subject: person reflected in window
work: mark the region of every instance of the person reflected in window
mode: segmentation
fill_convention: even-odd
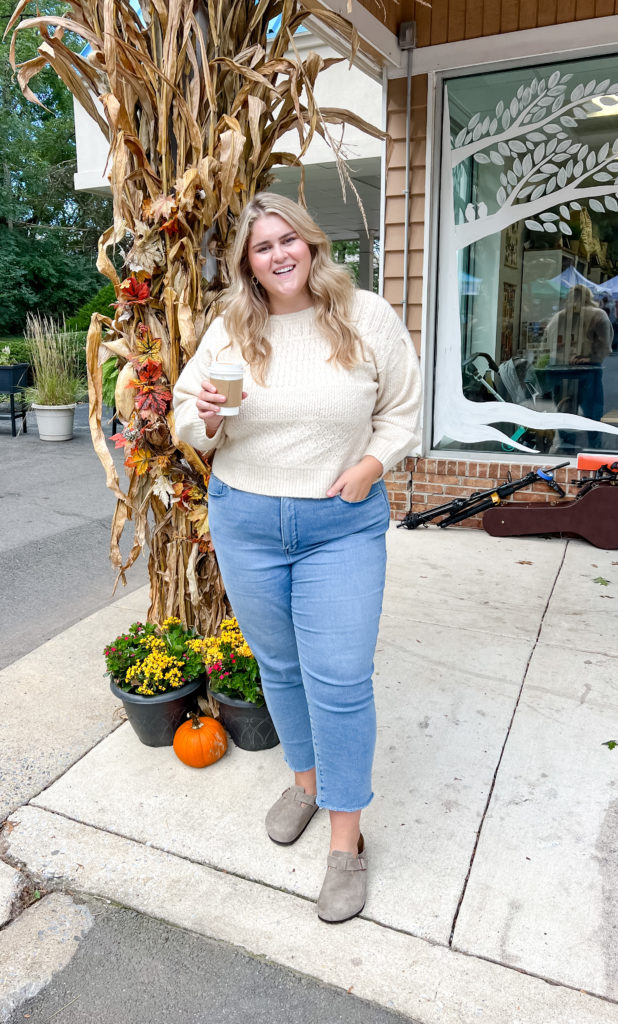
[[[600,295],[599,301],[600,307],[607,315],[612,326],[613,335],[612,342],[612,351],[618,349],[618,316],[616,310],[617,305],[616,300],[610,293],[605,292]]]
[[[552,317],[547,326],[546,336],[549,347],[550,366],[563,367],[565,380],[576,383],[576,392],[572,393],[571,407],[568,411],[581,412],[585,417],[600,420],[604,411],[603,373],[602,363],[612,350],[613,329],[608,315],[594,300],[591,290],[584,285],[578,284],[571,288],[567,296],[565,306]],[[557,405],[566,411],[564,396],[556,395]],[[598,433],[588,439],[597,446]]]

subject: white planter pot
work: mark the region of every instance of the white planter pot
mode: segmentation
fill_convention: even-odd
[[[55,406],[48,406],[33,404],[31,408],[35,410],[38,430],[40,439],[44,441],[63,441],[72,439],[73,433],[74,416],[76,405],[74,403],[69,405]]]

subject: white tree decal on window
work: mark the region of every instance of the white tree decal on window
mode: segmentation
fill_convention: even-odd
[[[595,430],[618,434],[618,429],[574,414],[540,412],[511,402],[472,402],[465,398],[462,388],[457,252],[523,219],[530,231],[571,234],[570,217],[573,210],[581,210],[583,202],[596,212],[618,212],[618,140],[603,143],[597,150],[577,140],[569,131],[591,115],[582,105],[596,97],[618,94],[618,84],[608,79],[567,87],[572,75],[555,71],[546,78],[534,78],[529,86],[521,85],[508,105],[500,100],[493,116],[474,114],[453,140],[450,136],[449,96],[445,86],[442,175],[442,197],[452,197],[442,204],[440,223],[440,343],[437,350],[434,443],[445,437],[464,442],[499,441],[526,452],[535,450],[513,440],[491,423],[513,422],[535,429]],[[456,224],[453,198],[453,170],[469,158],[478,164],[491,164],[500,169],[494,209],[490,210],[484,202],[468,204]]]

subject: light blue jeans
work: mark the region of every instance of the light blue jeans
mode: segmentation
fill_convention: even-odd
[[[240,626],[258,661],[266,702],[280,738],[286,762],[293,771],[304,772],[316,767],[318,805],[337,811],[357,811],[372,800],[371,774],[376,732],[372,679],[374,656],[384,588],[386,560],[385,533],[389,524],[389,506],[383,481],[374,484],[366,500],[352,504],[340,498],[300,499],[265,496],[232,488],[212,474],[209,484],[209,521],[211,534],[227,594]]]

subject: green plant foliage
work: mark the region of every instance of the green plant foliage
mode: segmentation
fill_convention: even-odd
[[[359,284],[360,270],[360,241],[354,240],[341,240],[331,242],[331,255],[335,261],[346,265],[352,274],[357,285]],[[372,282],[373,290],[377,291],[379,287],[379,270],[380,248],[378,239],[374,239],[373,248],[373,271]],[[367,286],[363,282],[363,287]]]
[[[31,357],[29,348],[27,342],[22,338],[8,338],[4,339],[0,338],[0,365],[13,365],[21,363],[30,363]]]
[[[260,707],[265,703],[257,662],[239,627],[236,618],[222,620],[219,635],[206,638],[203,642],[204,660],[207,667],[209,686],[214,696],[218,693],[237,699],[248,701]]]
[[[102,395],[104,404],[113,409],[115,406],[115,390],[120,370],[116,357],[110,357],[102,366]]]
[[[134,692],[145,697],[153,696],[176,689],[203,674],[202,640],[193,629],[185,629],[178,618],[169,617],[160,625],[137,622],[132,624],[126,633],[118,636],[104,649],[107,673],[120,689],[126,692]]]
[[[113,284],[110,282],[105,285],[92,297],[77,310],[75,314],[67,319],[67,328],[70,330],[83,331],[87,331],[89,327],[92,314],[96,312],[109,316],[113,314],[113,310],[110,308],[112,303],[116,300],[116,296]]]
[[[73,190],[73,180],[76,164],[72,95],[49,66],[37,76],[37,93],[47,109],[25,100],[8,61],[10,37],[0,44],[0,241],[0,276],[2,295],[0,306],[0,335],[22,333],[27,312],[38,310],[47,315],[61,315],[73,311],[96,291],[102,279],[95,266],[97,238],[112,219],[110,199]],[[20,61],[34,57],[40,40],[34,31],[26,30],[17,36],[16,57]],[[57,0],[40,0],[38,8],[42,13],[65,14],[68,5]],[[0,26],[4,29],[15,5],[11,0],[0,0]],[[83,41],[66,33],[63,40],[75,49],[83,49]]]

